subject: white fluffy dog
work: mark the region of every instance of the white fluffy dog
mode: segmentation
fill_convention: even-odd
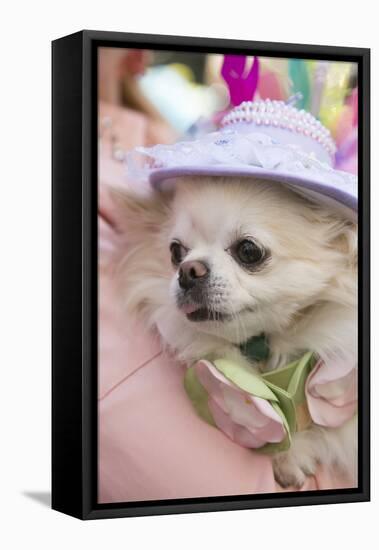
[[[264,333],[268,339],[271,355],[266,365],[249,363],[252,369],[277,369],[310,349],[326,360],[333,354],[357,356],[357,227],[323,207],[313,204],[280,184],[242,178],[186,177],[177,181],[174,192],[154,192],[147,198],[128,193],[120,195],[128,230],[128,252],[122,263],[122,284],[127,307],[157,329],[163,341],[180,360],[190,364],[200,359],[232,358],[246,363],[238,345],[253,336]],[[357,443],[357,426],[354,418],[339,429],[327,429],[313,425],[308,429],[295,434],[290,450],[274,455],[273,464],[276,479],[283,486],[302,486],[307,475],[313,474],[318,463],[346,471],[356,477]]]

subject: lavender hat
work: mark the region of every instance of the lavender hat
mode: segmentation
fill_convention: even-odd
[[[352,221],[357,220],[357,177],[351,174],[333,169],[333,161],[336,148],[328,130],[311,114],[281,101],[263,100],[265,101],[244,102],[230,111],[222,120],[221,129],[201,136],[190,141],[184,141],[169,145],[157,145],[148,148],[140,147],[128,154],[128,166],[133,175],[147,179],[155,189],[168,189],[175,185],[175,178],[190,175],[255,177],[285,185],[312,200],[333,208]]]

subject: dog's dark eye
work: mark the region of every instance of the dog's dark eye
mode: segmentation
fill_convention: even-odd
[[[187,252],[187,250],[181,243],[177,241],[173,241],[170,246],[171,258],[172,263],[174,266],[178,266],[183,260]]]
[[[242,264],[246,266],[253,266],[259,263],[264,259],[265,255],[265,251],[252,240],[245,239],[236,243],[232,248],[232,252],[234,257]]]

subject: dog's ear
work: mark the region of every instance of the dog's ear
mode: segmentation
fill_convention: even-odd
[[[111,196],[117,210],[121,225],[129,237],[131,237],[147,233],[152,234],[156,234],[160,231],[168,216],[170,209],[171,195],[168,193],[153,191],[151,193],[143,195],[132,191],[118,188],[111,189]]]
[[[335,215],[336,214],[314,203],[312,203],[302,210],[302,215],[313,224],[316,224],[323,229],[321,235],[324,243],[330,248],[344,255],[346,259],[348,267],[356,268],[358,259],[357,224]]]
[[[350,266],[357,267],[358,259],[358,228],[356,223],[347,223],[344,228],[340,237],[341,241],[341,245],[346,253]]]
[[[335,225],[335,231],[336,233],[331,241],[331,246],[346,257],[347,266],[354,269],[357,267],[358,259],[358,231],[357,224],[352,222],[343,222]]]

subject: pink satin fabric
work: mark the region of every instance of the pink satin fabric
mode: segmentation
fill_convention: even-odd
[[[319,361],[310,374],[307,380],[305,390],[309,411],[313,421],[319,425],[327,427],[339,427],[353,417],[357,409],[357,369],[356,358],[352,357],[331,359],[325,362]]]
[[[286,434],[282,419],[267,400],[249,394],[236,386],[222,374],[216,368],[211,362],[203,360],[194,365],[198,379],[209,395],[208,406],[217,427],[222,431],[233,441],[244,447],[251,448],[259,448],[268,443],[277,443],[283,440]]]

